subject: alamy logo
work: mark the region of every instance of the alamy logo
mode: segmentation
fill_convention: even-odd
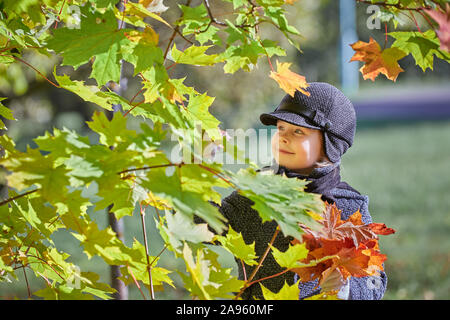
[[[67,28],[72,29],[80,29],[81,19],[81,14],[80,9],[78,6],[74,5],[70,5],[67,9],[69,15],[66,24]]]
[[[382,282],[380,278],[378,277],[368,277],[366,281],[367,288],[373,290],[381,288]]]
[[[72,272],[66,281],[68,287],[76,289],[80,289],[81,288],[80,281],[81,275],[81,271],[79,267],[77,266],[71,265],[69,269]]]
[[[370,5],[369,7],[368,5],[366,12],[367,14],[371,14],[366,21],[366,24],[367,28],[371,30],[376,29],[381,29],[381,24],[379,16],[380,9],[379,6],[375,5]]]

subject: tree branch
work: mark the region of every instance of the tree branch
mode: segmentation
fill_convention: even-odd
[[[261,256],[260,260],[247,281],[241,289],[239,293],[233,298],[233,300],[237,300],[242,294],[252,283],[253,282],[251,282],[262,265],[262,264],[267,256],[280,230],[279,226],[277,226],[276,230],[262,257]]]
[[[7,203],[19,198],[30,194],[35,192],[40,189],[36,189],[31,191],[30,191],[20,195],[14,196],[16,197],[9,198],[1,202],[0,201],[0,206],[1,206]]]
[[[355,0],[358,2],[366,4],[383,6],[384,7],[393,7],[397,8],[401,10],[409,10],[420,11],[428,9],[433,9],[433,8],[429,6],[425,6],[417,8],[410,8],[402,6],[400,3],[393,4],[389,4],[384,2],[375,2],[375,3],[369,0]]]

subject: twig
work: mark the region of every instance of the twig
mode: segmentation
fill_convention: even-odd
[[[409,10],[409,14],[410,13],[417,28],[420,33],[422,33],[415,17],[411,10]]]
[[[289,271],[291,271],[291,269],[286,269],[276,274],[272,275],[262,278],[256,280],[249,283],[248,286],[249,287],[254,284],[265,280],[279,276]]]
[[[1,206],[7,203],[19,198],[30,194],[35,192],[40,189],[36,189],[31,191],[30,191],[20,195],[14,196],[16,197],[9,198],[1,202],[0,201],[0,206]]]
[[[27,255],[27,257],[32,257],[37,259],[43,262],[49,266],[63,281],[65,280],[49,263],[43,259],[37,256],[31,255]]]
[[[149,254],[147,241],[147,237],[145,223],[145,208],[143,211],[142,206],[140,203],[140,211],[142,228],[143,232],[144,242],[146,254],[147,264],[147,268],[149,280],[149,290],[151,299],[153,300],[155,299],[154,294],[152,278],[151,273],[151,267],[149,259]]]
[[[58,20],[55,21],[55,24],[54,29],[56,29],[58,24],[58,22],[60,19],[60,15],[65,4],[66,0],[64,0],[62,5],[58,14]]]
[[[28,280],[26,273],[26,272],[25,268],[21,269],[23,270],[24,275],[27,287],[28,297],[30,300],[31,296],[31,292]]]
[[[144,300],[148,300],[147,299],[145,295],[141,289],[141,288],[134,275],[132,271],[128,265],[127,264],[127,268],[134,281],[134,282],[138,288],[140,292],[144,299]]]
[[[200,167],[210,172],[215,175],[222,180],[227,183],[231,186],[235,188],[237,187],[232,183],[232,182],[227,179],[223,177],[217,172],[215,171],[211,168],[205,166],[201,164],[199,164],[199,168]]]
[[[241,258],[240,260],[242,267],[244,275],[244,281],[247,281],[247,276],[246,271],[243,260]]]
[[[127,169],[119,172],[116,174],[121,174],[123,173],[135,171],[144,170],[155,168],[165,167],[172,166],[179,166],[185,163],[183,162],[179,163],[174,163],[158,165],[144,167],[131,169]]]
[[[167,249],[168,245],[167,242],[165,245],[158,255],[154,258],[150,264],[151,267],[155,261],[156,261],[158,257],[160,257],[163,252]]]
[[[7,57],[12,58],[25,64],[31,68],[35,71],[51,84],[57,88],[61,88],[60,86],[54,83],[50,80],[38,70],[27,62],[23,60],[20,58],[13,56],[0,54],[0,56],[4,56]]]
[[[428,9],[432,9],[433,8],[429,6],[425,6],[417,8],[410,8],[402,6],[400,3],[392,4],[391,4],[384,2],[373,2],[369,0],[355,0],[358,2],[366,4],[375,5],[379,5],[385,7],[393,7],[397,8],[401,10],[409,10],[420,11]]]
[[[257,266],[256,267],[253,271],[248,280],[241,289],[240,292],[232,299],[236,300],[241,296],[244,291],[245,290],[250,286],[251,282],[262,265],[272,246],[280,230],[279,226],[277,226],[276,230],[262,257],[260,259]]]

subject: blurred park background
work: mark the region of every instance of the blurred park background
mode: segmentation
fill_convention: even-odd
[[[345,51],[357,39],[352,39],[352,31],[358,39],[367,42],[371,36],[380,43],[384,42],[384,24],[378,29],[368,29],[366,5],[355,5],[356,19],[353,28],[351,11],[340,9],[343,1],[329,0],[303,0],[288,8],[288,19],[305,37],[298,39],[302,53],[291,47],[281,33],[276,35],[282,47],[287,48],[287,56],[283,62],[293,62],[292,70],[305,76],[308,82],[319,81],[328,82],[343,90],[354,103],[358,119],[355,143],[342,158],[341,178],[370,198],[369,209],[374,222],[381,222],[397,230],[396,234],[380,238],[381,251],[389,257],[385,264],[389,287],[383,299],[450,299],[450,199],[448,195],[450,190],[450,64],[436,59],[433,70],[422,71],[409,56],[398,63],[405,71],[393,82],[380,75],[375,82],[362,79],[359,62],[351,62]],[[84,135],[91,135],[86,123],[98,107],[83,101],[74,94],[52,86],[24,64],[14,64],[6,68],[0,67],[0,96],[9,98],[2,102],[12,110],[17,122],[5,120],[10,135],[22,151],[28,146],[37,147],[32,139],[56,128],[66,127]],[[174,67],[171,76],[178,78],[188,76],[185,83],[216,98],[209,111],[222,122],[221,129],[262,129],[258,114],[274,110],[284,93],[268,75],[270,71],[267,59],[261,58],[251,73],[240,71],[232,75],[223,73],[222,66],[197,68],[181,65]],[[99,257],[88,260],[78,243],[68,232],[60,231],[53,235],[58,248],[71,254],[71,260],[83,269],[99,273],[103,281],[109,282],[109,268]],[[23,58],[50,78],[53,67],[62,61],[57,57],[48,57],[31,52]],[[27,291],[21,271],[18,282],[0,284],[0,298],[27,298]],[[130,246],[134,237],[142,241],[138,210],[132,217],[124,217],[126,244]],[[176,290],[165,285],[165,291],[155,293],[157,299],[188,299],[180,277],[173,273]],[[148,210],[150,255],[157,255],[163,246],[162,240],[154,226],[153,211]],[[124,74],[128,81],[124,96],[129,100],[139,91],[138,82],[133,79],[131,66],[124,63]],[[173,258],[171,252],[166,251],[161,258],[161,266],[185,273],[183,262]],[[59,74],[66,73],[76,80],[86,80],[90,66],[86,65],[76,70],[66,67],[57,67]],[[107,226],[108,220],[106,211],[93,212],[91,207],[89,213],[103,228]],[[228,253],[218,248],[214,248],[221,256],[222,264],[235,268],[234,261]],[[407,16],[398,29],[416,30],[414,22]],[[129,299],[142,299],[136,287],[129,286]],[[34,291],[45,286],[39,279],[29,282]],[[138,129],[141,119],[130,120],[129,129]],[[270,26],[261,26],[262,35],[275,32]],[[178,13],[175,9],[173,19],[169,10],[165,16],[166,20],[173,21]],[[227,169],[237,171],[242,165],[224,165]],[[165,0],[165,5],[171,7],[177,2]],[[91,185],[84,193],[88,194],[95,186]],[[419,24],[426,30],[426,26],[419,18]],[[230,191],[217,190],[225,196]],[[395,31],[390,24],[387,31]],[[342,30],[344,25],[351,29]]]

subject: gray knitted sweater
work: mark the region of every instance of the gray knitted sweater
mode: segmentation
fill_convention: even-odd
[[[261,256],[264,252],[274,233],[277,225],[275,221],[270,221],[263,223],[257,211],[251,208],[254,202],[235,191],[223,199],[221,206],[211,201],[210,203],[218,207],[220,212],[227,218],[232,228],[243,235],[244,241],[248,244],[255,242],[256,255]],[[340,298],[356,300],[373,300],[382,298],[386,289],[387,279],[385,272],[381,272],[379,277],[350,277],[346,285],[339,293]],[[337,208],[342,210],[342,218],[345,219],[359,209],[362,215],[362,221],[367,224],[372,222],[368,207],[369,198],[342,182],[348,188],[335,187],[330,191],[336,201]],[[298,280],[296,273],[288,272],[277,277],[260,281],[264,286],[274,292],[278,292],[286,281],[290,286]],[[266,277],[284,271],[277,263],[270,252],[253,280]],[[300,282],[300,299],[320,293],[321,287],[315,288],[317,281]],[[245,290],[242,295],[242,299],[264,299],[260,285],[254,284]],[[274,246],[281,251],[287,251],[292,237],[286,237],[280,232],[274,242]],[[341,163],[338,162],[333,166],[314,169],[310,176],[319,177],[328,173]],[[236,261],[238,266],[239,274],[239,279],[244,280],[244,272],[240,261]],[[245,265],[246,274],[250,275],[256,266]]]

